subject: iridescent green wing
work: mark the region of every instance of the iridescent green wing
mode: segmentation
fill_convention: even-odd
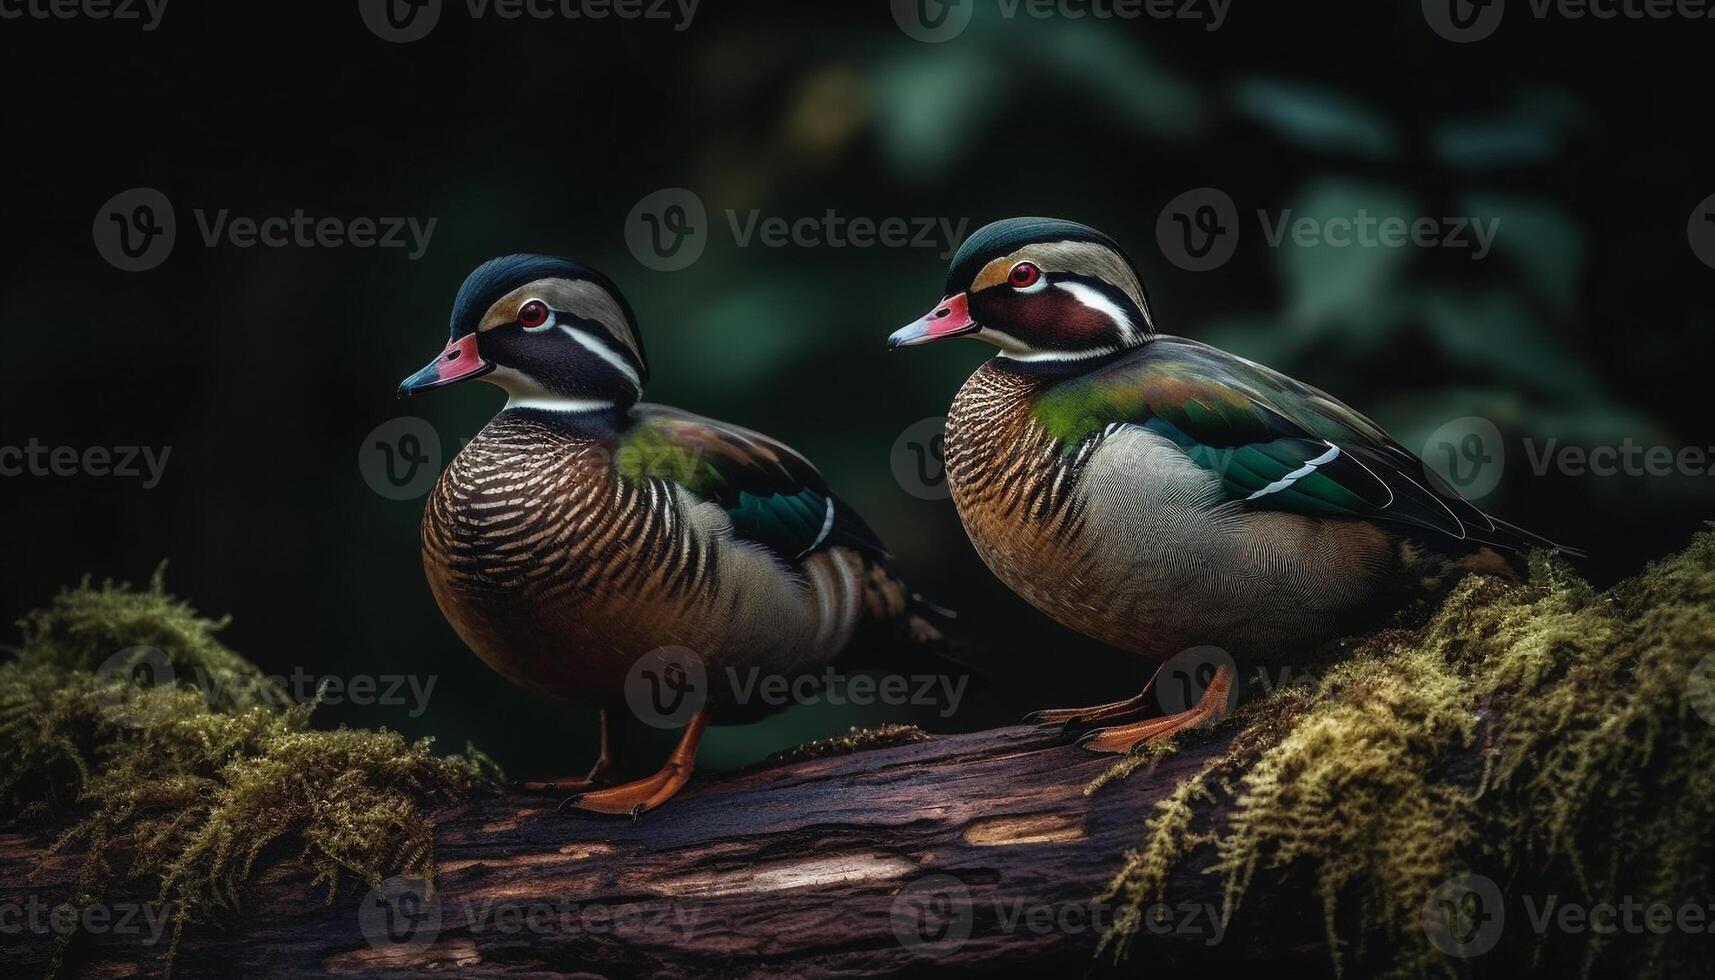
[[[1173,337],[1158,337],[1135,353],[1052,387],[1035,402],[1035,416],[1069,454],[1121,426],[1139,426],[1174,443],[1195,463],[1217,477],[1228,500],[1242,506],[1320,516],[1346,516],[1403,523],[1454,537],[1510,538],[1505,528],[1465,501],[1434,472],[1373,422],[1326,394],[1269,369],[1202,344]]]
[[[698,498],[718,503],[731,518],[735,536],[768,548],[786,560],[795,560],[832,544],[844,544],[880,555],[886,551],[859,516],[836,497],[813,465],[785,444],[757,432],[661,406],[639,406],[638,421],[619,437],[614,461],[620,476],[635,480],[650,478],[672,480]]]

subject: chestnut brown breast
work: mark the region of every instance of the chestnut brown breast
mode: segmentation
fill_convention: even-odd
[[[615,694],[634,659],[649,650],[672,643],[700,649],[707,638],[687,634],[683,611],[713,574],[706,541],[686,528],[665,481],[630,482],[614,474],[609,447],[601,440],[577,436],[521,413],[507,412],[496,417],[445,469],[431,494],[422,525],[423,562],[435,599],[459,635],[495,670],[521,686],[564,700],[601,704]]]

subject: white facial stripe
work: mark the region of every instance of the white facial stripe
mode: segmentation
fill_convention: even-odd
[[[1067,362],[1085,360],[1113,353],[1119,349],[1110,345],[1081,351],[1064,351],[1038,350],[1001,331],[986,326],[973,335],[992,344],[1001,350],[1000,356],[1023,362]]]
[[[1146,328],[1153,330],[1152,315],[1134,271],[1118,253],[1102,245],[1080,241],[1037,242],[1014,253],[1013,259],[1035,261],[1045,273],[1068,272],[1095,278],[1122,291],[1142,313]]]
[[[1099,290],[1086,284],[1073,281],[1057,282],[1056,287],[1070,295],[1081,304],[1104,315],[1114,323],[1124,341],[1129,345],[1139,340],[1137,326],[1125,311]]]
[[[1246,499],[1252,500],[1287,489],[1298,480],[1315,472],[1318,467],[1334,460],[1340,455],[1340,448],[1328,443],[1328,450],[1277,480],[1249,495]]]
[[[610,336],[613,343],[630,351],[637,360],[642,360],[641,348],[617,299],[602,287],[592,281],[557,278],[545,278],[522,286],[496,301],[484,319],[481,329],[485,330],[507,325],[512,322],[512,313],[529,299],[539,299],[550,309],[567,312],[581,320],[597,325]]]
[[[620,355],[604,344],[596,337],[584,331],[562,323],[559,328],[580,345],[604,360],[621,372],[635,389],[641,390],[641,381],[637,370]]]

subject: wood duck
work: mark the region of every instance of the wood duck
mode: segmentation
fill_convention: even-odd
[[[633,310],[607,276],[576,261],[540,255],[513,255],[488,261],[469,275],[456,295],[446,349],[398,389],[404,395],[480,378],[507,391],[507,404],[447,466],[428,499],[420,533],[424,566],[434,598],[460,637],[497,672],[528,689],[565,702],[601,707],[602,751],[588,776],[527,783],[525,788],[583,791],[571,804],[595,812],[638,814],[663,804],[688,781],[699,740],[713,713],[734,709],[728,668],[789,677],[822,671],[868,622],[890,623],[927,642],[935,632],[891,568],[885,547],[804,457],[769,436],[672,408],[638,402],[650,371]],[[646,654],[665,648],[688,648],[706,672],[707,695],[663,769],[644,780],[599,789],[610,767],[628,673]]]
[[[1411,599],[1472,571],[1514,576],[1522,549],[1556,545],[1480,512],[1376,424],[1332,396],[1261,365],[1192,340],[1157,333],[1148,297],[1134,264],[1107,235],[1071,221],[1025,217],[998,221],[975,232],[954,255],[941,299],[930,313],[889,337],[893,349],[967,336],[1000,348],[963,384],[950,409],[945,436],[945,470],[957,511],[981,558],[1006,585],[1065,626],[1157,662],[1195,646],[1216,645],[1232,656],[1279,657],[1376,623]],[[1091,731],[1080,743],[1093,751],[1114,752],[1214,720],[1225,707],[1234,677],[1223,665],[1188,712]],[[1096,707],[1037,712],[1040,721],[1087,724],[1136,718],[1145,711],[1152,680],[1136,697]]]

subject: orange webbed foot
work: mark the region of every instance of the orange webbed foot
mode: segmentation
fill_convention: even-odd
[[[584,792],[565,801],[561,806],[597,813],[638,816],[660,806],[679,792],[688,782],[694,769],[694,761],[700,739],[708,723],[708,713],[700,712],[693,716],[680,741],[661,770],[646,778],[615,786]]]
[[[1024,722],[1028,724],[1055,724],[1068,726],[1120,719],[1148,710],[1149,704],[1149,686],[1139,693],[1124,700],[1084,708],[1046,709],[1035,711],[1025,716]]]
[[[1089,751],[1101,753],[1124,753],[1145,742],[1166,738],[1184,731],[1213,726],[1227,714],[1235,673],[1223,664],[1217,671],[1195,707],[1183,712],[1121,726],[1093,730],[1080,738],[1076,744]]]

